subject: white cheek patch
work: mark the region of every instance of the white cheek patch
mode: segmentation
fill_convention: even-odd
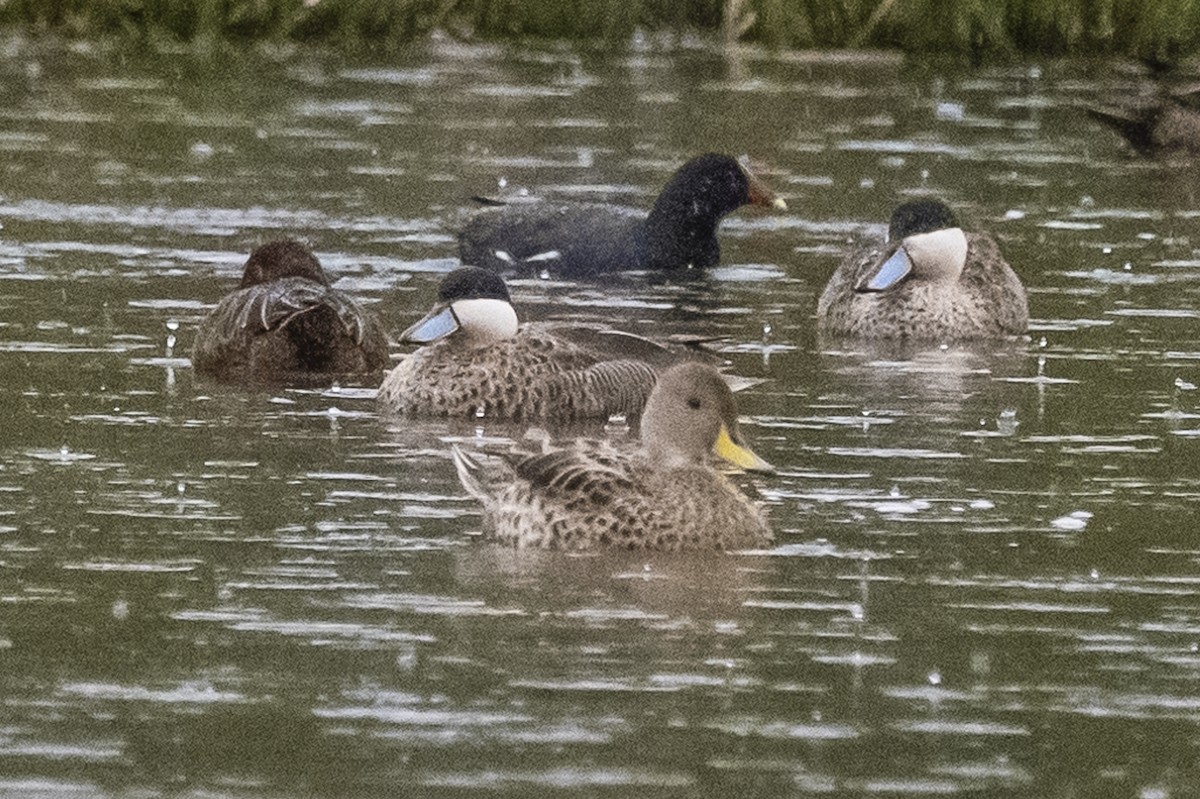
[[[477,340],[485,342],[503,340],[516,334],[518,326],[517,316],[511,304],[499,299],[468,299],[453,302],[452,307],[462,330]]]
[[[940,282],[952,282],[958,280],[965,265],[968,248],[967,238],[961,228],[950,228],[927,233],[914,235],[905,239],[904,245],[913,263],[914,274],[928,280]]]

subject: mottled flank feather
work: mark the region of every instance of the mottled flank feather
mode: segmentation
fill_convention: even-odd
[[[521,453],[489,459],[487,467],[455,446],[453,454],[462,483],[484,505],[488,534],[499,544],[524,548],[587,549],[605,547],[670,550],[706,548],[728,550],[766,546],[772,539],[763,513],[729,481],[705,464],[661,469],[644,453],[624,451],[607,442],[583,439],[548,454]]]
[[[396,414],[453,417],[477,417],[523,421],[605,419],[613,415],[638,416],[656,380],[656,367],[641,360],[604,360],[607,356],[556,334],[556,325],[531,323],[522,327],[516,336],[480,348],[463,347],[452,337],[428,345],[407,356],[384,380],[378,397],[386,408]]]
[[[486,534],[499,543],[520,548],[584,549],[606,547],[672,550],[704,548],[728,550],[765,546],[773,539],[762,511],[707,462],[720,430],[726,430],[735,442],[739,437],[732,396],[711,367],[688,363],[665,372],[642,421],[643,446],[626,450],[604,440],[580,439],[558,446],[549,444],[534,452],[518,451],[499,456],[476,457],[455,446],[452,455],[463,487],[484,506]]]

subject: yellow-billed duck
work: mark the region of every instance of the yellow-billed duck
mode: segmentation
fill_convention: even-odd
[[[538,452],[514,452],[498,457],[476,458],[455,445],[452,455],[464,489],[484,505],[485,535],[498,542],[520,548],[586,549],[604,547],[668,550],[695,549],[742,549],[768,545],[773,539],[763,511],[712,466],[714,455],[744,469],[769,472],[773,468],[746,446],[741,437],[733,394],[716,370],[705,364],[692,362],[676,365],[663,373],[650,397],[640,423],[641,447],[630,452],[604,440],[578,439],[560,446],[548,445]]]

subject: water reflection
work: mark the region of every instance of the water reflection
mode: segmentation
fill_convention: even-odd
[[[298,51],[224,59],[13,42],[1,64],[0,204],[0,490],[0,794],[122,796],[138,792],[243,796],[433,794],[478,787],[525,796],[610,792],[667,795],[1196,795],[1197,552],[1191,529],[1197,409],[1194,171],[1132,158],[1076,108],[1123,81],[1092,64],[1058,62],[970,71],[877,57],[740,51],[737,65],[705,47],[648,40],[622,53],[433,42],[394,63],[360,63],[333,53]],[[294,234],[311,243],[339,286],[371,303],[398,332],[416,317],[449,267],[470,194],[506,189],[644,205],[679,162],[707,149],[749,154],[789,200],[788,216],[733,215],[723,227],[724,266],[687,283],[630,274],[603,286],[533,279],[513,284],[523,316],[597,321],[652,335],[709,333],[748,387],[738,398],[754,445],[782,474],[746,484],[769,505],[777,547],[723,558],[612,554],[520,556],[479,544],[479,511],[461,492],[447,453],[452,440],[504,445],[523,429],[382,419],[364,389],[241,391],[196,380],[186,359],[196,326],[258,242]],[[936,191],[994,233],[1031,292],[1031,339],[992,347],[889,353],[817,340],[815,297],[858,231],[874,232],[900,197]]]

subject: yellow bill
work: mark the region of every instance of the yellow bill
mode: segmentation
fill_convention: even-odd
[[[772,473],[776,472],[774,467],[744,445],[739,444],[732,439],[726,426],[722,423],[713,451],[719,457],[745,470]]]

